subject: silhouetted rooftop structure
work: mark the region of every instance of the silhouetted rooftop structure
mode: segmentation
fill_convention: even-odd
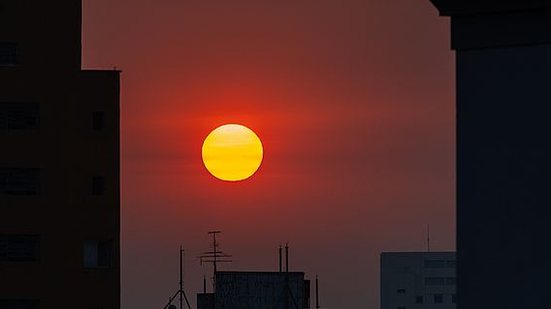
[[[498,13],[531,10],[551,9],[551,3],[546,0],[461,0],[430,0],[439,9],[441,14],[445,16],[454,16],[477,15],[487,13]]]
[[[216,288],[214,293],[203,293],[197,295],[198,309],[256,309],[260,308],[289,309],[287,308],[298,309],[309,308],[310,297],[310,281],[304,279],[304,272],[264,272],[220,271],[216,272],[215,279]]]

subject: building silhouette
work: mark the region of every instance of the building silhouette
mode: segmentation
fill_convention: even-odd
[[[120,307],[119,242],[119,72],[81,70],[81,0],[10,0],[0,2],[0,269],[0,309],[52,309],[66,308],[115,309]]]
[[[551,243],[548,236],[551,232],[551,197],[549,193],[551,186],[551,124],[549,120],[551,96],[551,1],[513,0],[508,1],[488,0],[469,1],[461,0],[431,0],[443,16],[451,16],[452,49],[456,50],[457,78],[457,221],[458,309],[479,309],[486,308],[519,309],[551,308],[549,276],[551,272]]]
[[[215,275],[215,293],[202,293],[197,295],[197,299],[198,309],[255,309],[262,308],[285,309],[298,309],[309,308],[310,302],[310,281],[304,279],[304,272],[253,272],[231,271],[218,271]]]
[[[381,254],[380,264],[381,268],[380,287],[380,295],[381,309],[431,309],[435,308],[448,309],[455,309],[457,300],[456,293],[456,252],[387,252]]]

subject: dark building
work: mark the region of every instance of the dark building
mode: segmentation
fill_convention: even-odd
[[[216,272],[216,286],[215,293],[205,293],[197,295],[197,299],[198,309],[255,309],[262,308],[285,309],[298,309],[309,308],[310,300],[310,282],[304,279],[304,272],[237,272],[225,271],[223,272]]]
[[[0,5],[0,309],[52,309],[66,308],[115,309],[120,307],[119,240],[119,72],[81,70],[81,0],[1,0]]]
[[[381,309],[431,309],[435,308],[446,309],[456,309],[456,252],[386,252],[381,254],[380,267],[381,274],[380,295]]]
[[[551,123],[550,119],[551,104],[551,2],[534,0],[480,0],[476,1],[454,0],[432,0],[443,16],[451,16],[452,48],[456,50],[457,66],[457,229],[458,309],[500,308],[505,309],[551,308],[551,299],[549,279],[551,272],[551,206]]]

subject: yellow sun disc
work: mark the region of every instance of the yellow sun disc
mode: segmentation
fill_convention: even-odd
[[[260,139],[252,130],[244,126],[236,124],[227,124],[219,127],[212,131],[205,139],[202,148],[202,158],[205,166],[210,173],[217,178],[226,181],[237,181],[244,180],[250,177],[257,171],[261,164],[263,159],[263,147]]]

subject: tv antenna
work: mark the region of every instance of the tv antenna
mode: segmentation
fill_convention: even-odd
[[[223,232],[220,231],[209,231],[208,234],[212,236],[212,246],[211,251],[202,252],[204,253],[200,257],[200,265],[203,265],[203,263],[212,263],[213,267],[213,274],[212,278],[213,286],[213,292],[215,289],[215,279],[216,273],[218,269],[218,263],[228,263],[233,261],[230,259],[232,256],[225,253],[220,249],[219,244],[217,240],[217,235]]]
[[[431,252],[430,241],[431,241],[430,236],[430,224],[428,224],[427,227],[427,252]]]
[[[185,300],[188,309],[191,309],[191,307],[187,297],[184,290],[183,283],[183,268],[184,250],[181,245],[180,247],[180,251],[179,270],[179,289],[173,296],[169,298],[169,302],[167,303],[163,309],[176,309],[176,307],[171,303],[177,298],[175,297],[179,297],[179,309],[183,309],[183,301]]]

